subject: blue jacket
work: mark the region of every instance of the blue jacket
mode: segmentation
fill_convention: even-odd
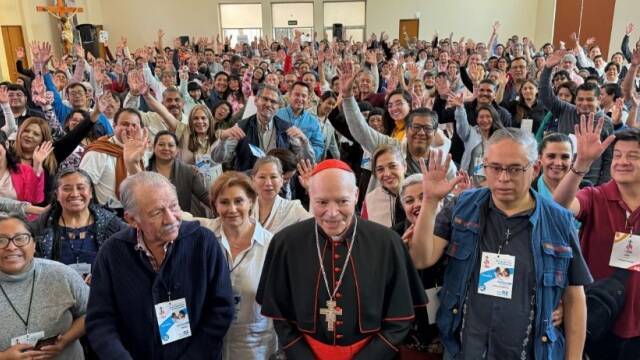
[[[564,358],[564,335],[562,329],[553,326],[552,313],[557,306],[568,284],[568,270],[573,253],[570,243],[572,237],[577,240],[577,233],[572,224],[573,217],[570,212],[550,200],[544,198],[532,191],[536,204],[534,211],[530,218],[532,225],[531,249],[533,254],[536,284],[536,317],[534,323],[534,349],[535,359],[553,360]],[[477,271],[476,264],[476,254],[478,250],[478,240],[482,230],[480,222],[480,208],[489,200],[490,192],[487,187],[463,192],[454,207],[451,220],[452,232],[446,252],[450,259],[445,270],[443,286],[439,294],[441,305],[437,314],[437,324],[447,351],[454,356],[460,352],[459,332],[462,319],[462,308],[468,291],[474,291],[468,288],[473,271]]]
[[[321,161],[324,153],[324,137],[317,118],[307,110],[303,111],[300,116],[296,117],[295,116],[289,104],[287,107],[279,109],[276,116],[290,123],[301,130],[305,135],[307,137],[313,148],[316,162]]]
[[[135,228],[128,228],[115,234],[103,244],[98,253],[92,275],[91,290],[86,318],[86,329],[91,345],[101,359],[125,360],[130,359],[220,359],[223,339],[232,321],[233,311],[232,291],[226,259],[213,233],[194,222],[182,222],[178,237],[169,248],[163,263],[157,273],[152,268],[145,254],[135,249],[137,241]],[[154,305],[169,300],[168,290],[172,299],[185,298],[192,333],[190,337],[162,345],[155,313]]]
[[[54,96],[54,100],[53,104],[54,110],[59,122],[64,126],[64,122],[68,114],[73,110],[69,106],[65,105],[60,94],[54,84],[52,77],[50,73],[46,73],[43,77],[47,92],[48,91],[53,92]],[[109,136],[113,134],[113,129],[107,118],[101,113],[99,116],[98,121],[104,129],[104,134],[100,133],[95,135],[101,136],[104,135],[109,135]]]
[[[234,171],[244,171],[251,170],[256,162],[257,158],[250,150],[249,144],[256,145],[260,144],[259,139],[258,121],[255,114],[244,120],[238,121],[237,126],[245,132],[246,136],[237,142]],[[291,124],[274,115],[273,122],[273,131],[275,132],[276,142],[276,148],[282,148],[289,149],[290,147],[289,137],[286,132],[291,125]]]

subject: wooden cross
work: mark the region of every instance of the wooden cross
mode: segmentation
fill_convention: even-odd
[[[336,309],[336,302],[332,300],[328,300],[326,303],[327,308],[320,308],[320,314],[325,316],[325,320],[327,323],[327,327],[328,331],[334,331],[334,326],[338,315],[342,315],[342,309]]]
[[[64,0],[56,0],[56,5],[51,6],[43,5],[39,5],[35,7],[38,12],[48,12],[56,15],[59,17],[65,16],[69,14],[82,13],[84,8],[78,7],[69,7],[64,4]]]

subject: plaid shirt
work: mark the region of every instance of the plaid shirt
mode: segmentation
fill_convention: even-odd
[[[137,251],[143,252],[147,257],[154,271],[158,272],[162,264],[158,262],[146,245],[144,241],[142,232],[139,230],[137,230],[137,243],[134,249]],[[163,248],[165,256],[170,246],[174,243],[172,241],[165,244]]]

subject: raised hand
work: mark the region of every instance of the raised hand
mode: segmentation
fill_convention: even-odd
[[[622,119],[622,113],[624,106],[624,99],[622,98],[618,98],[612,107],[611,112],[612,112],[611,119],[613,124],[620,124]]]
[[[43,162],[46,160],[53,150],[53,145],[51,141],[46,141],[41,144],[37,146],[33,153],[32,157],[33,165],[34,172],[39,176],[43,169]]]
[[[127,77],[130,93],[135,96],[145,95],[148,90],[148,87],[144,78],[142,71],[137,70],[133,70],[128,73]]]
[[[545,66],[548,68],[552,68],[556,66],[562,61],[563,57],[567,54],[567,50],[563,49],[559,49],[554,52],[546,59]]]
[[[589,37],[585,42],[585,44],[587,47],[595,43],[596,39],[595,37]]]
[[[492,25],[492,33],[495,34],[496,34],[499,29],[500,29],[501,25],[500,21],[495,21]]]
[[[462,181],[456,185],[452,191],[453,196],[457,196],[464,191],[471,188],[471,182],[470,177],[466,171],[462,170],[461,170],[457,172],[457,175],[462,177]]]
[[[138,131],[128,134],[122,139],[123,143],[123,158],[126,164],[130,167],[134,166],[140,162],[143,158],[148,142],[148,130],[145,128],[143,128]]]
[[[448,100],[453,106],[458,107],[463,107],[464,105],[464,95],[465,94],[461,93],[458,95],[452,93],[448,96]]]
[[[110,91],[105,91],[103,95],[98,98],[96,103],[96,107],[99,112],[104,113],[108,106],[112,104],[113,100],[113,96]]]
[[[587,171],[593,161],[599,158],[607,148],[614,140],[615,136],[611,135],[603,141],[600,140],[602,130],[604,123],[604,117],[601,117],[595,125],[594,122],[595,113],[590,113],[588,117],[581,115],[580,124],[575,126],[574,132],[576,137],[577,152],[576,161],[576,165],[582,167],[583,165],[586,169],[584,171]]]
[[[81,45],[79,44],[75,44],[74,46],[76,54],[78,58],[85,59],[85,51]]]
[[[423,176],[423,192],[425,201],[429,201],[438,202],[453,190],[455,186],[463,181],[463,176],[459,175],[451,180],[446,179],[451,160],[451,155],[447,155],[446,161],[442,162],[443,156],[443,151],[434,149],[430,151],[429,155],[428,166],[424,158],[421,159],[420,164]]]
[[[39,60],[39,46],[37,41],[33,41],[30,45],[30,49],[32,56],[35,62]]]
[[[625,31],[625,35],[629,36],[629,35],[635,31],[635,25],[633,23],[629,22],[626,26]]]
[[[409,63],[411,64],[407,64],[406,68],[409,74],[409,79],[412,80],[413,80],[419,77],[420,75],[420,69],[416,63]]]
[[[0,104],[7,104],[9,103],[9,99],[8,90],[7,86],[3,85],[1,86],[0,87]]]
[[[297,165],[298,174],[298,179],[302,187],[307,191],[309,186],[309,181],[314,168],[314,164],[308,159],[302,159]]]
[[[46,42],[43,42],[38,45],[38,59],[41,64],[45,64],[52,56],[52,48],[50,43]]]
[[[356,75],[354,71],[353,64],[350,60],[346,60],[341,63],[339,67],[340,73],[340,93],[344,98],[349,97],[353,95],[353,83],[355,79]]]

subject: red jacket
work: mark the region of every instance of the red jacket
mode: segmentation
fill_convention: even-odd
[[[17,200],[29,202],[33,204],[43,203],[45,197],[44,192],[45,179],[44,170],[42,172],[38,177],[30,166],[20,163],[18,166],[18,171],[11,171],[10,173],[13,186],[17,195]]]

